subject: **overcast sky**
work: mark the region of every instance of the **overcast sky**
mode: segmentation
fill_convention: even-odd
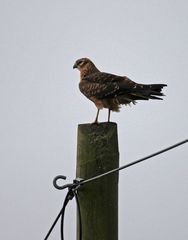
[[[78,124],[92,122],[97,111],[93,103],[88,101],[78,90],[79,73],[71,67],[79,57],[90,57],[100,70],[130,77],[134,81],[142,83],[165,83],[169,85],[164,91],[166,95],[164,101],[139,102],[136,106],[122,108],[120,113],[112,113],[111,120],[118,123],[120,165],[125,164],[187,138],[188,134],[188,92],[188,2],[184,0],[121,0],[117,1],[107,0],[86,1],[42,0],[0,0],[0,142],[0,239],[9,240],[26,240],[43,239],[61,207],[64,193],[53,189],[52,180],[56,175],[63,174],[68,177],[67,182],[71,182],[75,176],[76,160],[76,137]],[[119,206],[119,240],[157,240],[161,239],[188,240],[188,150],[187,144],[120,173]],[[73,201],[67,209],[65,228],[65,235],[67,240],[75,239],[75,206]],[[57,226],[50,239],[59,239],[59,226]],[[107,117],[107,109],[100,114],[100,121],[105,121]]]

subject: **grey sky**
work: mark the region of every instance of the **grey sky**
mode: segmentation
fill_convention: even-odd
[[[53,177],[59,174],[67,175],[70,182],[75,176],[76,144],[76,132],[78,123],[92,122],[96,113],[95,106],[79,93],[78,89],[79,75],[78,71],[72,69],[75,59],[82,57],[89,57],[94,61],[99,69],[121,75],[126,75],[135,81],[145,83],[165,83],[169,85],[165,90],[166,97],[164,101],[141,102],[134,106],[121,109],[121,113],[112,113],[111,120],[117,122],[119,134],[120,162],[122,165],[186,138],[188,134],[187,120],[188,116],[187,102],[188,76],[187,64],[188,60],[188,17],[187,13],[188,5],[186,0],[170,0],[85,1],[58,1],[41,0],[25,1],[0,0],[0,7],[0,112],[1,116],[0,133],[0,181],[1,197],[0,218],[0,239],[9,240],[13,239],[24,240],[43,239],[52,222],[60,209],[64,195],[53,188],[52,183]],[[188,154],[187,145],[164,154],[152,160],[128,169],[120,174],[119,229],[119,239],[140,240],[159,239],[188,240],[188,173]],[[73,202],[67,210],[66,221],[66,240],[75,239],[75,206]],[[101,122],[107,119],[107,109],[100,114]],[[58,226],[50,239],[58,239],[59,234]]]

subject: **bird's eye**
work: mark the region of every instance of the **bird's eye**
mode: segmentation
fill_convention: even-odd
[[[78,66],[83,66],[84,64],[84,60],[80,60],[78,64],[80,65]]]

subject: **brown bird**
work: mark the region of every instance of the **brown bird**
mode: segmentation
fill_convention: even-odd
[[[146,100],[153,99],[162,100],[161,96],[165,95],[161,92],[164,87],[168,85],[164,84],[140,84],[135,82],[131,80],[125,76],[120,76],[112,74],[99,71],[98,69],[90,59],[86,58],[81,58],[76,61],[73,68],[77,68],[80,72],[80,79],[79,88],[82,93],[89,99],[94,102],[97,108],[97,112],[96,117],[94,123],[98,123],[99,111],[103,108],[108,108],[108,123],[110,120],[110,112],[114,111],[118,112],[121,105],[126,105],[131,103],[136,104],[136,100]]]

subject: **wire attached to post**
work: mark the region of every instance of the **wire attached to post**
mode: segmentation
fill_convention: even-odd
[[[144,161],[148,159],[161,154],[186,143],[188,142],[188,139],[185,139],[185,140],[166,148],[152,154],[145,157],[132,162],[118,168],[111,170],[107,172],[85,180],[81,178],[76,178],[73,182],[73,183],[62,185],[63,186],[58,185],[57,181],[60,180],[65,180],[66,178],[65,176],[61,175],[56,176],[53,181],[53,184],[56,189],[61,190],[68,188],[68,193],[67,193],[64,201],[63,206],[56,218],[54,222],[48,232],[44,240],[47,240],[48,238],[55,226],[60,217],[61,217],[61,240],[64,240],[64,221],[65,209],[69,201],[73,199],[75,197],[76,202],[78,211],[79,227],[79,240],[82,240],[82,228],[81,213],[78,195],[78,189],[82,186],[90,182],[94,181],[98,179],[114,173],[134,165]]]
[[[64,190],[62,189],[68,188],[68,191],[65,197],[65,199],[63,205],[63,206],[60,211],[44,239],[45,240],[47,240],[55,226],[61,216],[61,226],[60,230],[61,234],[61,240],[64,240],[64,222],[65,210],[68,203],[71,200],[75,197],[77,207],[78,211],[79,227],[79,240],[83,239],[82,238],[82,229],[81,214],[80,207],[77,190],[81,187],[80,182],[84,180],[80,178],[74,180],[73,183],[68,184],[61,186],[60,187],[57,183],[58,180],[63,179],[63,180],[67,178],[66,177],[62,175],[59,175],[54,178],[53,183],[54,187],[59,190]]]

